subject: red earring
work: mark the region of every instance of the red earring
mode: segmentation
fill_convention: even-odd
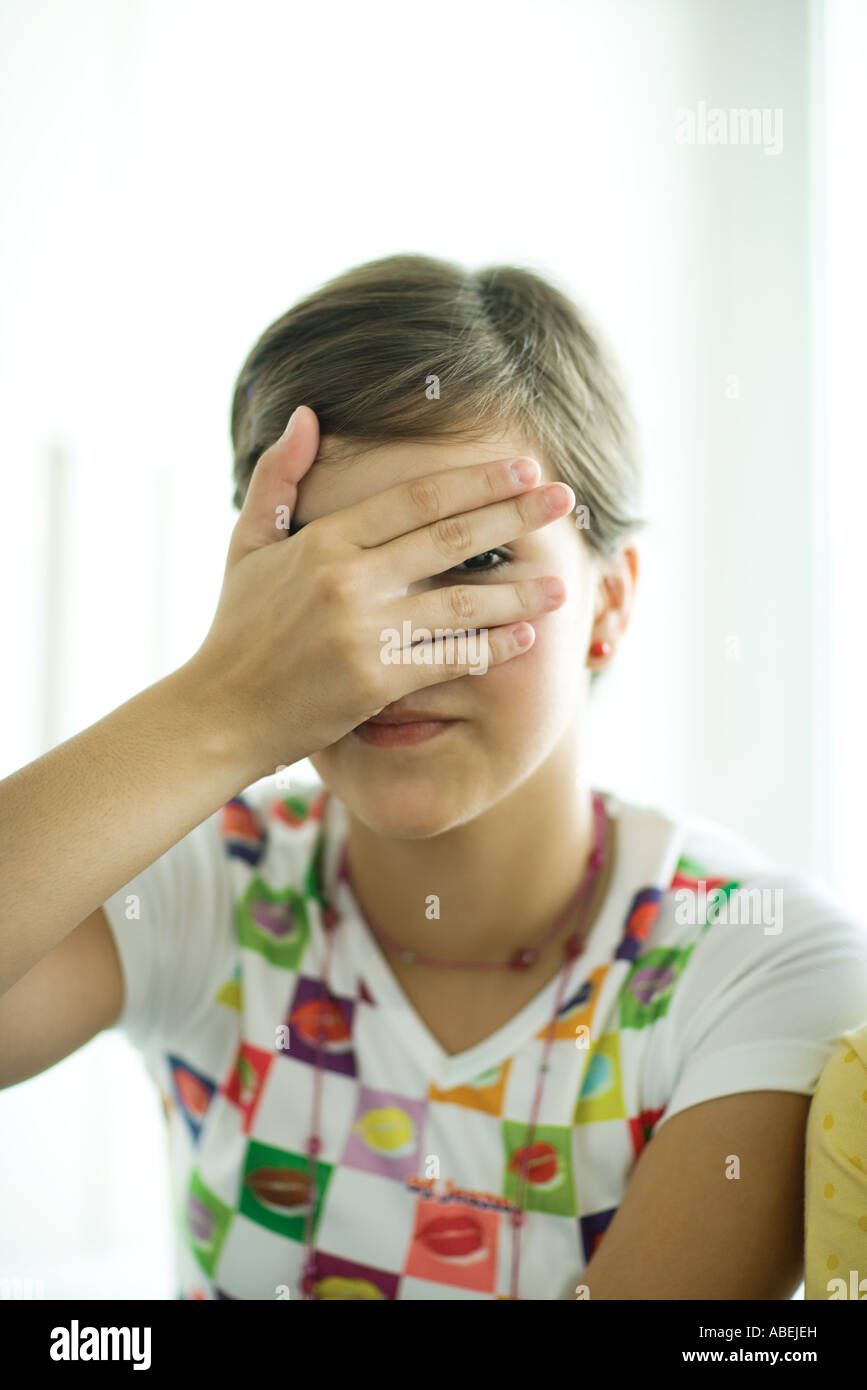
[[[609,655],[611,648],[610,643],[602,640],[596,640],[591,644],[590,651],[591,656],[596,657],[604,657]]]

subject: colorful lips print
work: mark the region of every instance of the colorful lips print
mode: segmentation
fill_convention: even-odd
[[[559,1151],[550,1144],[543,1142],[537,1142],[519,1149],[512,1156],[507,1169],[521,1177],[522,1171],[526,1183],[537,1189],[551,1189],[559,1185],[562,1175]]]
[[[304,954],[310,933],[310,924],[304,895],[288,885],[274,890],[264,878],[256,876],[248,884],[235,910],[235,923],[238,941],[241,946],[258,953],[277,968],[295,970]]]
[[[187,1213],[187,1220],[189,1229],[196,1244],[206,1249],[212,1244],[216,1230],[216,1220],[212,1211],[200,1200],[193,1193],[188,1196]]]
[[[635,999],[642,1005],[646,1007],[669,987],[676,978],[676,972],[672,967],[650,966],[637,971],[630,983],[630,989]]]
[[[473,1263],[489,1258],[484,1228],[477,1218],[468,1213],[453,1212],[431,1219],[418,1233],[417,1240],[425,1251],[443,1261],[462,1264]]]
[[[223,806],[220,819],[220,826],[228,855],[237,857],[254,866],[260,861],[264,850],[264,837],[262,829],[250,807],[240,798],[234,798]]]
[[[259,1203],[275,1214],[282,1216],[301,1216],[308,1210],[315,1195],[313,1186],[306,1174],[299,1169],[262,1166],[253,1170],[245,1176],[244,1182]]]
[[[313,998],[293,1009],[289,1017],[289,1022],[309,1046],[316,1046],[318,1041],[325,1050],[334,1052],[347,1050],[351,1042],[351,1030],[339,1006],[334,1000]]]
[[[260,900],[253,900],[248,903],[248,909],[251,919],[259,929],[277,941],[286,941],[297,928],[295,917],[291,904],[287,901],[271,902]]]
[[[213,1085],[207,1083],[181,1064],[175,1063],[173,1067],[174,1083],[181,1102],[189,1117],[199,1125],[207,1112],[214,1089]]]
[[[234,798],[223,806],[220,819],[221,829],[225,836],[241,837],[253,840],[260,838],[261,831],[256,818],[251,809],[241,798]]]
[[[365,1301],[383,1300],[384,1296],[381,1290],[370,1281],[358,1278],[353,1279],[334,1275],[320,1280],[313,1286],[313,1297],[318,1300]]]
[[[368,1110],[353,1126],[353,1131],[359,1135],[368,1148],[378,1153],[387,1154],[391,1157],[402,1157],[414,1152],[416,1140],[415,1125],[410,1115],[399,1107],[392,1106]]]

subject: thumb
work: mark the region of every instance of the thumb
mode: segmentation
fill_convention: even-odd
[[[252,473],[241,512],[233,530],[227,560],[227,565],[232,566],[244,555],[287,537],[289,521],[297,502],[297,485],[308,470],[318,452],[320,436],[317,416],[309,406],[301,405],[294,411],[284,432],[259,458]]]

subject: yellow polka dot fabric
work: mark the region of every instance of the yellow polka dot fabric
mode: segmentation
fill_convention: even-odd
[[[805,1169],[805,1300],[867,1299],[867,1021],[860,1028],[841,1034],[837,1047],[824,1068],[812,1100],[807,1127]]]

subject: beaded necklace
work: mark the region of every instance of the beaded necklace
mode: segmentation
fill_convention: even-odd
[[[344,840],[339,856],[338,881],[347,883],[362,919],[375,938],[398,953],[404,962],[428,964],[447,968],[520,970],[530,968],[545,947],[561,932],[582,900],[587,900],[579,924],[567,937],[552,1015],[547,1028],[546,1040],[519,1170],[518,1199],[509,1216],[513,1234],[509,1299],[518,1300],[521,1229],[525,1222],[524,1195],[531,1159],[531,1150],[547,1074],[556,1025],[572,966],[584,949],[584,931],[589,915],[588,908],[604,863],[608,834],[604,803],[599,793],[593,790],[594,842],[580,886],[553,927],[536,946],[517,950],[506,962],[476,962],[444,961],[407,950],[369,919],[355,894],[348,862],[348,843]],[[322,1148],[320,1129],[322,1090],[323,1008],[331,994],[328,983],[334,934],[343,916],[326,892],[319,861],[317,876],[325,940],[325,955],[319,994],[320,1016],[317,1022],[316,1058],[310,1132],[307,1144],[308,1163],[307,1188],[310,1198],[305,1216],[301,1289],[303,1299],[311,1298],[319,1277],[311,1229],[316,1208],[315,1160]]]

